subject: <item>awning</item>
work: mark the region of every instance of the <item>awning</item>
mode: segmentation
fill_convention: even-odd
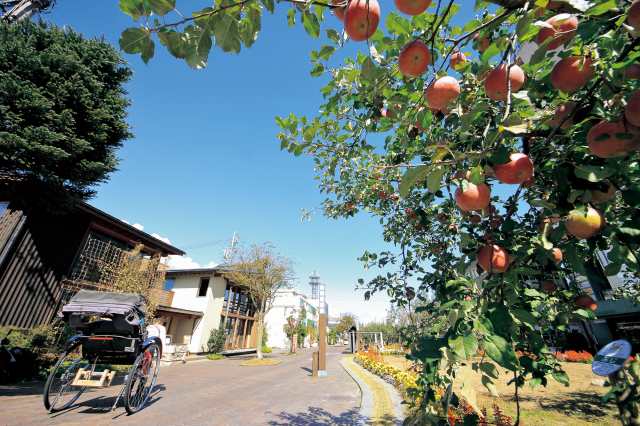
[[[189,310],[172,307],[160,305],[156,309],[154,315],[157,317],[172,317],[190,319],[193,317],[200,317],[204,315],[203,312]]]

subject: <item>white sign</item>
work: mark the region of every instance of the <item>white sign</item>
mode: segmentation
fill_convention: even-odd
[[[597,353],[592,364],[592,370],[594,374],[601,376],[606,376],[619,370],[628,359],[631,353],[631,344],[625,340],[617,340],[608,344]]]

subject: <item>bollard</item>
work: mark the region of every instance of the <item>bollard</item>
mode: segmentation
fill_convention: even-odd
[[[319,352],[315,351],[317,352],[313,352],[312,371],[312,375],[313,377],[317,377],[318,375],[318,366],[319,356]]]

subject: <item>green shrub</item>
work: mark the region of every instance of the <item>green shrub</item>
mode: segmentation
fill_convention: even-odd
[[[215,354],[219,354],[223,350],[227,335],[226,329],[222,325],[217,329],[212,329],[207,344],[209,352]]]
[[[207,359],[211,360],[226,359],[226,356],[219,354],[207,354],[206,357]]]
[[[262,348],[262,353],[272,353],[272,349],[270,347],[263,345]]]
[[[70,345],[66,342],[77,333],[74,328],[69,327],[64,321],[57,320],[46,326],[40,325],[29,329],[10,326],[0,326],[0,338],[4,338],[11,329],[12,333],[8,336],[10,343],[7,347],[11,348],[16,347],[24,349],[36,355],[45,354],[58,354],[63,353]]]

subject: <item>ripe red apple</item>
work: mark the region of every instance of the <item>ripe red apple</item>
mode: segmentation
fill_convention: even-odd
[[[606,226],[606,220],[601,212],[591,207],[588,207],[588,212],[586,217],[579,215],[570,215],[566,217],[565,224],[567,231],[577,238],[583,239],[587,239],[592,237],[601,231]]]
[[[475,215],[475,214],[471,216],[470,217],[469,219],[471,223],[477,224],[481,222],[481,217],[479,215]]]
[[[510,257],[507,251],[498,245],[485,245],[477,252],[476,257],[477,263],[486,271],[496,273],[500,273],[504,272],[508,269],[510,262]]]
[[[441,251],[445,248],[445,244],[443,243],[439,245],[434,245],[430,250],[430,252],[435,253],[437,254],[443,252]]]
[[[413,209],[409,207],[409,208],[406,209],[405,212],[406,215],[412,215],[413,211]]]
[[[397,199],[401,196],[397,193],[392,193],[390,196],[391,199]]]
[[[600,190],[596,189],[591,189],[592,198],[592,202],[597,203],[604,203],[608,201],[613,197],[615,192],[615,188],[613,184],[608,180],[606,179],[601,182],[608,184],[608,189],[606,193]]]
[[[469,211],[481,210],[489,204],[491,195],[489,187],[484,182],[480,185],[476,185],[470,182],[469,182],[467,190],[463,192],[460,188],[457,188],[455,192],[455,198],[458,205],[461,209]]]
[[[579,307],[586,308],[592,311],[592,312],[596,310],[597,308],[597,303],[591,296],[585,295],[577,297],[578,298],[574,299],[573,304],[575,307]]]
[[[542,290],[548,293],[551,293],[556,291],[558,287],[554,280],[548,280],[543,282],[540,286]]]
[[[629,66],[625,72],[625,75],[630,79],[640,79],[640,65],[638,64],[631,64],[633,65]]]
[[[569,114],[572,109],[578,102],[569,101],[562,104],[557,107],[554,115],[554,119],[556,124],[560,122],[565,116]],[[561,126],[560,129],[567,129],[574,125],[574,116],[570,116]]]
[[[580,71],[580,63],[583,59],[581,56],[572,56],[563,59],[556,63],[550,74],[551,82],[556,89],[566,92],[578,90],[585,86],[595,75],[596,69],[591,58],[584,59],[582,71]]]
[[[346,8],[344,20],[344,27],[347,34],[352,41],[363,41],[371,37],[375,32],[378,26],[380,18],[380,8],[377,0],[351,0]]]
[[[382,117],[390,119],[394,124],[397,121],[391,117],[391,114],[389,110],[387,109],[385,109],[381,111],[381,113]]]
[[[459,234],[459,227],[455,225],[449,225],[448,230],[453,230],[453,232],[457,234],[458,232]]]
[[[485,90],[488,98],[495,101],[502,101],[507,100],[508,91],[507,80],[508,66],[505,64],[491,70],[484,83]],[[509,71],[509,78],[511,86],[511,93],[518,92],[524,84],[525,78],[524,73],[520,67],[514,64]]]
[[[411,288],[407,288],[405,293],[407,298],[411,299],[415,297],[415,291]]]
[[[457,69],[454,67],[458,64],[467,62],[467,59],[465,54],[461,52],[458,51],[453,54],[450,58],[449,63],[450,68],[454,70]]]
[[[347,206],[348,210],[353,210],[355,206],[353,203],[349,202],[348,204],[347,202]]]
[[[493,234],[492,232],[485,232],[484,236],[483,234],[483,239],[489,241],[491,238]]]
[[[634,93],[628,100],[627,105],[625,109],[625,117],[628,122],[636,126],[640,126],[640,90]]]
[[[471,212],[464,210],[460,210],[460,213],[462,217],[467,217],[471,215]]]
[[[416,221],[418,219],[416,215],[414,214],[411,215],[411,220]]]
[[[549,38],[553,37],[555,39],[549,43],[546,48],[547,51],[555,50],[569,40],[575,35],[578,25],[578,19],[568,14],[559,14],[546,21],[549,24],[553,26],[553,28],[541,27],[536,38],[536,42],[539,46]],[[556,21],[561,21],[565,21],[559,24]]]
[[[413,16],[419,15],[425,12],[430,5],[433,0],[393,0],[398,10],[403,13],[408,15]]]
[[[384,192],[380,191],[378,194],[380,199],[384,200],[387,199],[387,194]]]
[[[337,19],[344,22],[346,6],[344,7],[340,7],[332,9],[334,14],[335,15]],[[332,4],[339,4],[344,2],[346,0],[332,0]]]
[[[535,183],[535,176],[532,176],[524,182],[523,186],[526,188],[528,188],[532,187]]]
[[[491,228],[495,230],[496,230],[500,227],[501,223],[501,221],[496,219],[493,219],[490,223]]]
[[[398,60],[398,67],[402,74],[409,77],[417,77],[423,74],[426,70],[431,60],[431,53],[429,48],[422,40],[413,40],[405,45],[399,55]]]
[[[587,135],[587,141],[589,149],[593,154],[601,158],[606,158],[623,157],[634,151],[640,149],[640,136],[639,129],[625,122],[624,118],[620,117],[618,123],[613,123],[606,120],[603,120],[591,128]],[[630,139],[618,139],[615,135],[618,133],[630,133],[634,136]],[[595,139],[604,134],[610,135],[608,139],[596,141]]]
[[[628,23],[633,27],[640,30],[640,2],[637,0],[635,0],[631,6],[628,11],[627,18]]]
[[[522,153],[510,153],[510,162],[503,165],[494,164],[492,167],[494,171],[495,178],[499,180],[500,182],[508,184],[519,184],[526,181],[533,176],[534,170],[534,165],[531,159],[526,155]]]
[[[555,262],[559,262],[562,260],[563,256],[562,251],[558,248],[554,248],[553,251],[554,260]]]
[[[437,219],[440,223],[445,224],[448,218],[448,216],[443,213],[439,213],[437,216]]]
[[[489,47],[490,43],[489,35],[488,34],[484,36],[480,41],[479,38],[480,33],[476,33],[473,40],[473,45],[476,50],[483,51],[484,51]]]
[[[444,108],[454,101],[460,93],[460,86],[458,82],[455,78],[448,76],[444,76],[432,83],[425,92],[425,101],[431,106],[435,108]]]

